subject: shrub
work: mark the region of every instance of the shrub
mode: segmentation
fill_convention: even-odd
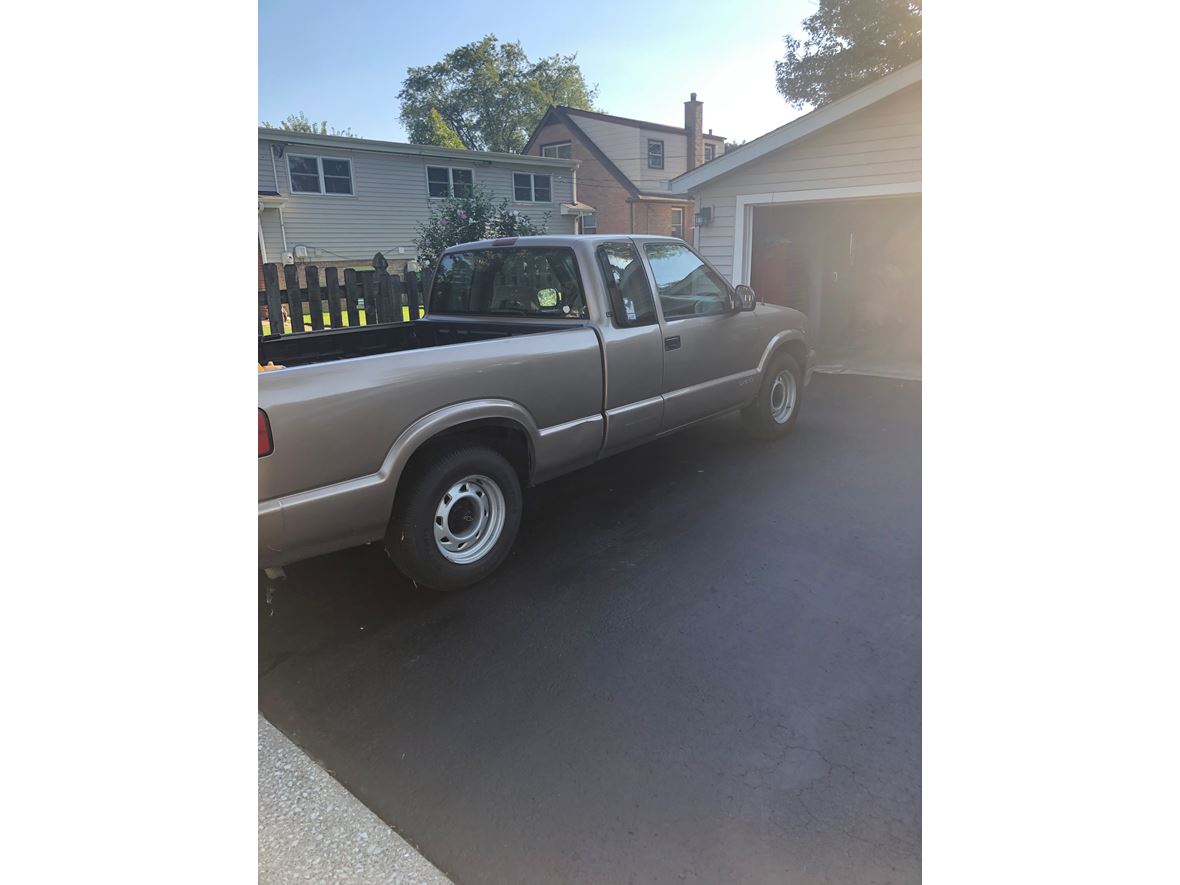
[[[449,197],[433,202],[427,223],[419,224],[417,246],[419,259],[423,266],[433,268],[442,252],[448,247],[462,243],[494,238],[537,235],[545,233],[549,216],[547,212],[540,225],[510,207],[508,199],[495,203],[491,194],[486,188],[477,185],[470,196]]]

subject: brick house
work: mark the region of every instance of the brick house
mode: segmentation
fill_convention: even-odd
[[[579,216],[579,233],[625,233],[671,235],[693,241],[693,201],[685,195],[670,192],[669,181],[721,155],[725,149],[725,138],[703,130],[703,106],[694,92],[684,106],[684,127],[676,127],[562,106],[551,106],[530,137],[524,152],[533,156],[580,160],[577,202],[596,211]]]

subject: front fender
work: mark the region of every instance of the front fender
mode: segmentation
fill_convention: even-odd
[[[809,356],[810,352],[805,332],[798,329],[788,329],[775,333],[765,347],[757,365],[757,372],[761,375],[773,354],[793,341],[801,342],[805,355]],[[808,366],[803,364],[800,368],[807,372]]]

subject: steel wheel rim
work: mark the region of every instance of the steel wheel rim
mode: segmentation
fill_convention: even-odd
[[[771,414],[776,423],[783,424],[789,420],[795,409],[797,398],[797,385],[794,375],[788,370],[783,370],[775,378],[771,388],[770,399]]]
[[[436,546],[441,555],[454,564],[469,564],[482,558],[493,548],[501,536],[505,521],[506,509],[503,492],[495,481],[483,475],[470,475],[451,485],[443,494],[436,509],[433,527]]]

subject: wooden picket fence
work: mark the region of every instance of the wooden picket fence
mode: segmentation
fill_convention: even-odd
[[[305,265],[306,287],[298,286],[298,271],[295,265],[262,264],[264,290],[258,291],[258,335],[272,336],[384,323],[398,323],[424,316],[422,281],[417,273],[407,272],[402,276],[386,273],[387,261],[380,252],[373,259],[374,270],[344,269],[342,284],[338,268],[324,268],[322,285],[318,266]],[[290,322],[290,333],[285,330],[285,319]]]

